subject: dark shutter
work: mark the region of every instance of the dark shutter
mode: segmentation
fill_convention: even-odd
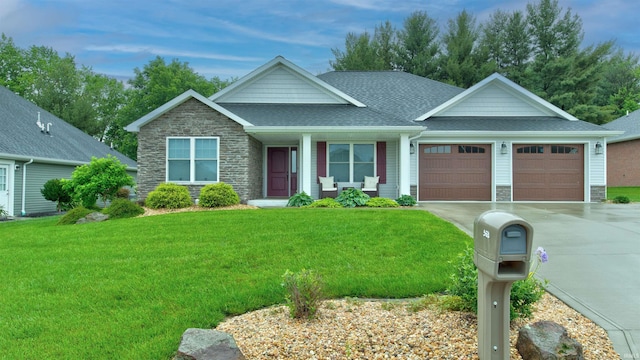
[[[377,176],[379,176],[379,183],[386,184],[386,142],[377,142],[377,165],[376,163],[377,171]]]
[[[317,171],[318,177],[322,176],[323,177],[327,176],[326,175],[326,142],[317,142]],[[318,184],[319,182],[319,178],[317,180]]]

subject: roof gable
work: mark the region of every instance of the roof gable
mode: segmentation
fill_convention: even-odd
[[[499,74],[494,74],[428,112],[420,116],[415,120],[422,121],[434,116],[443,117],[481,116],[500,117],[514,117],[518,116],[533,117],[557,117],[573,121],[578,119]]]
[[[104,157],[112,155],[118,158],[120,162],[133,170],[137,167],[136,162],[61,119],[16,94],[0,85],[0,157],[27,161],[32,158],[38,162],[73,165],[78,165],[89,163],[92,157]],[[44,128],[37,125],[38,119]]]
[[[189,90],[144,116],[125,127],[125,130],[132,132],[139,132],[141,127],[147,124],[192,98],[197,100],[228,117],[239,124],[245,126],[252,126],[252,124],[248,122],[205,97],[193,90]]]
[[[366,107],[361,102],[316,77],[280,56],[271,61],[252,72],[236,82],[208,98],[217,103],[289,104],[349,104],[361,107]]]

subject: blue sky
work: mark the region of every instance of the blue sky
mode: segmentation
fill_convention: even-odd
[[[222,78],[241,77],[279,54],[314,74],[330,70],[329,60],[334,59],[331,48],[343,49],[345,36],[349,32],[373,31],[375,26],[387,20],[400,29],[404,19],[415,10],[422,10],[438,21],[442,27],[464,9],[476,16],[479,24],[497,9],[525,11],[528,0],[164,0],[3,0],[0,9],[0,32],[12,38],[18,46],[44,45],[75,56],[77,64],[91,67],[94,71],[121,79],[133,77],[133,68],[141,68],[156,56],[188,62],[195,71],[209,78],[216,76]],[[640,32],[637,21],[637,2],[628,0],[558,0],[564,10],[569,8],[581,17],[585,34],[584,46],[614,39],[625,51],[640,54]]]

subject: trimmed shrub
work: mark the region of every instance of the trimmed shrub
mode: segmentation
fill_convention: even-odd
[[[287,292],[285,296],[286,303],[289,308],[291,318],[300,318],[312,319],[315,317],[319,304],[323,297],[323,285],[321,277],[317,273],[312,270],[307,270],[303,269],[298,273],[294,273],[287,270],[283,276],[283,281],[282,285]]]
[[[307,194],[303,191],[304,192],[297,193],[291,196],[287,204],[287,207],[297,207],[306,206],[312,204],[314,201],[312,197]]]
[[[416,201],[412,196],[408,195],[403,195],[398,198],[398,199],[394,200],[401,206],[414,206],[416,203]]]
[[[129,199],[131,191],[127,188],[119,188],[115,195],[116,200],[117,199]]]
[[[72,199],[72,195],[64,185],[67,180],[61,179],[50,179],[45,183],[40,191],[45,199],[56,203],[56,208],[58,212],[69,209],[71,206]]]
[[[368,200],[366,204],[367,207],[376,207],[380,208],[399,207],[399,204],[395,201],[391,199],[379,197],[375,197]]]
[[[223,182],[218,182],[220,183],[206,185],[201,189],[199,197],[199,205],[205,207],[222,207],[240,204],[240,198],[231,185]]]
[[[144,209],[140,206],[133,202],[127,199],[119,198],[111,202],[110,206],[103,210],[103,213],[109,215],[109,219],[113,219],[128,218],[135,217],[144,213]]]
[[[188,207],[194,204],[193,203],[189,191],[185,186],[178,185],[174,183],[164,183],[159,185],[152,191],[148,195],[145,201],[145,205],[150,208],[156,209],[160,208],[175,209]]]
[[[340,194],[336,199],[342,206],[347,207],[365,206],[367,202],[371,197],[359,189],[353,188],[349,189],[343,190]]]
[[[69,211],[63,216],[59,220],[57,223],[59,225],[69,225],[74,224],[80,219],[85,217],[96,210],[88,209],[82,206],[77,206]]]
[[[451,284],[446,291],[453,296],[459,297],[460,301],[455,303],[456,308],[453,310],[477,312],[478,270],[473,262],[474,250],[469,246],[463,253],[458,256],[455,273],[451,275]],[[533,305],[541,298],[544,293],[544,288],[542,283],[530,274],[527,279],[514,282],[510,294],[510,319],[513,320],[519,318],[531,318],[533,311]]]
[[[616,196],[613,200],[612,199],[613,203],[622,204],[626,204],[630,203],[630,199],[628,196],[620,195],[618,196]]]
[[[343,206],[334,199],[332,198],[323,198],[308,205],[305,207],[316,208],[342,208]]]

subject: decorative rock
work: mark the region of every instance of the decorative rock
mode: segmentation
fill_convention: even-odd
[[[100,213],[101,212],[92,212],[83,218],[79,219],[76,223],[76,224],[80,224],[94,222],[101,222],[109,219],[108,215]]]
[[[181,342],[175,360],[245,360],[245,357],[238,347],[233,337],[227,333],[215,330],[190,328],[186,330],[182,336]]]
[[[519,329],[516,347],[523,360],[584,360],[582,345],[575,340],[569,337],[567,331],[563,326],[551,321],[540,321],[530,325],[528,324]]]

